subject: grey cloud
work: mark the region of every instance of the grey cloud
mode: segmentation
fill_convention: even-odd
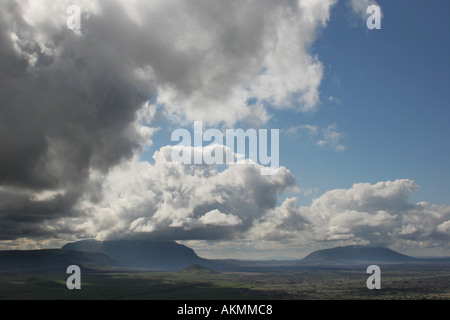
[[[0,125],[0,189],[5,200],[0,205],[1,238],[10,239],[31,235],[54,235],[58,229],[68,231],[63,220],[87,214],[82,209],[85,202],[101,203],[103,181],[112,169],[130,159],[152,133],[136,126],[139,112],[149,100],[164,107],[162,112],[173,122],[185,122],[194,119],[216,124],[222,123],[233,124],[242,120],[261,125],[270,117],[266,108],[267,102],[277,108],[297,108],[302,111],[315,109],[323,70],[320,61],[309,54],[308,48],[314,39],[316,30],[326,23],[333,0],[305,1],[172,1],[77,0],[83,12],[81,30],[74,32],[66,29],[67,8],[73,1],[50,1],[0,0]],[[273,207],[285,184],[293,184],[290,180],[274,181],[269,186],[258,176],[242,171],[243,185],[254,187],[254,191],[244,193],[247,199],[223,185],[216,184],[219,195],[238,198],[236,203],[224,209],[247,211],[249,215],[258,216],[251,203],[258,203],[263,211]],[[149,195],[156,197],[166,194],[149,182]],[[178,199],[172,204],[182,207],[188,200]],[[99,226],[111,226],[112,221],[97,221]],[[247,107],[248,98],[254,98],[257,103]],[[138,219],[141,209],[136,207],[137,213],[128,213]],[[253,219],[248,218],[241,227],[248,227]],[[166,175],[177,174],[176,169]],[[180,192],[180,197],[191,196]],[[75,232],[85,233],[81,228]]]
[[[30,234],[47,232],[41,226],[41,222],[73,215],[72,207],[89,182],[89,171],[95,169],[105,172],[125,159],[130,158],[139,146],[133,126],[137,111],[152,94],[151,87],[133,78],[131,69],[113,49],[109,44],[110,40],[92,28],[92,37],[80,37],[63,28],[41,27],[31,26],[25,22],[21,6],[17,2],[2,1],[1,25],[0,40],[0,59],[2,63],[0,70],[0,150],[0,186],[7,190],[8,200],[1,202],[0,213],[2,223],[10,231],[2,230],[2,238],[12,238]],[[61,194],[55,198],[38,201],[29,200],[36,194],[48,190],[61,190]],[[93,24],[98,23],[103,18],[99,16],[90,19]],[[42,40],[42,31],[46,38]],[[87,22],[86,28],[91,28]],[[21,223],[14,224],[19,219]]]

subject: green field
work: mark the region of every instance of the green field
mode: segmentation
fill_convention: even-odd
[[[190,300],[205,299],[212,300],[267,299],[275,300],[294,299],[412,299],[450,299],[450,269],[439,267],[391,267],[382,269],[380,290],[369,290],[366,286],[367,275],[364,269],[310,269],[302,271],[282,272],[227,272],[207,274],[197,274],[174,272],[152,272],[128,273],[122,272],[81,274],[81,290],[68,290],[66,286],[67,275],[7,274],[0,274],[0,299],[88,299],[175,299]]]

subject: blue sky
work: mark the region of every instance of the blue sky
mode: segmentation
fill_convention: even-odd
[[[450,119],[449,57],[450,47],[446,31],[450,30],[450,23],[446,16],[450,5],[445,1],[387,1],[379,2],[383,12],[382,30],[368,30],[362,22],[352,23],[346,3],[341,1],[332,11],[330,21],[314,45],[312,51],[316,53],[325,66],[325,75],[321,87],[321,104],[319,110],[310,116],[302,114],[293,117],[288,113],[281,115],[279,122],[286,126],[301,124],[317,124],[322,127],[336,122],[338,130],[346,134],[343,142],[346,148],[343,153],[320,149],[315,146],[305,146],[299,141],[282,141],[282,159],[300,180],[300,184],[323,191],[334,188],[347,188],[356,182],[373,182],[403,178],[413,179],[421,187],[413,196],[413,200],[449,204],[450,176],[449,164],[450,148],[450,129],[448,123]],[[328,100],[329,96],[337,98],[338,102]]]

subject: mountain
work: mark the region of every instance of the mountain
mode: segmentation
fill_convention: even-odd
[[[78,265],[82,270],[87,271],[94,269],[116,266],[117,264],[113,259],[101,253],[87,252],[79,252],[70,250],[64,251],[57,249],[45,249],[43,250],[32,250],[24,251],[20,250],[8,251],[0,251],[0,271],[33,271],[43,273],[52,272],[56,271],[65,273],[68,266],[73,265]]]
[[[78,265],[83,271],[98,271],[140,269],[153,269],[178,271],[182,274],[192,275],[203,274],[218,271],[253,271],[257,272],[270,271],[296,270],[314,268],[321,266],[328,267],[332,265],[378,264],[383,263],[423,263],[446,264],[450,263],[449,258],[434,258],[420,259],[407,256],[387,248],[356,246],[337,247],[313,252],[301,260],[271,260],[267,261],[222,259],[224,260],[205,259],[200,257],[190,248],[172,241],[113,240],[109,241],[84,240],[64,245],[61,249],[50,249],[23,251],[0,251],[0,272],[11,272],[18,271],[51,273],[52,272],[65,273],[68,265]]]
[[[203,275],[214,274],[219,273],[213,270],[198,264],[194,264],[185,268],[178,272],[181,274],[193,276],[198,276]]]
[[[198,257],[194,250],[185,246],[172,241],[151,241],[129,240],[112,240],[106,241],[85,240],[67,244],[62,247],[62,250],[74,250],[84,252],[98,252],[107,255],[116,261],[120,265],[126,267],[150,269],[169,269],[176,270],[194,264],[202,263],[205,259]]]
[[[335,263],[340,264],[377,263],[402,263],[415,262],[420,260],[402,254],[390,249],[381,247],[353,246],[345,246],[315,251],[303,258],[302,262],[322,264],[331,264]]]

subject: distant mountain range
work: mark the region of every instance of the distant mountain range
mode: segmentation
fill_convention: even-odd
[[[69,265],[75,264],[85,271],[132,270],[143,269],[180,271],[184,269],[183,273],[204,273],[208,270],[224,271],[277,270],[296,270],[304,268],[366,264],[397,264],[450,263],[450,258],[419,259],[402,254],[390,249],[379,247],[355,246],[336,247],[312,252],[303,259],[297,260],[234,260],[230,259],[218,260],[205,259],[200,257],[190,248],[172,241],[147,241],[125,240],[103,241],[85,240],[64,245],[61,249],[53,249],[22,251],[0,251],[0,272],[9,271],[64,272]]]

